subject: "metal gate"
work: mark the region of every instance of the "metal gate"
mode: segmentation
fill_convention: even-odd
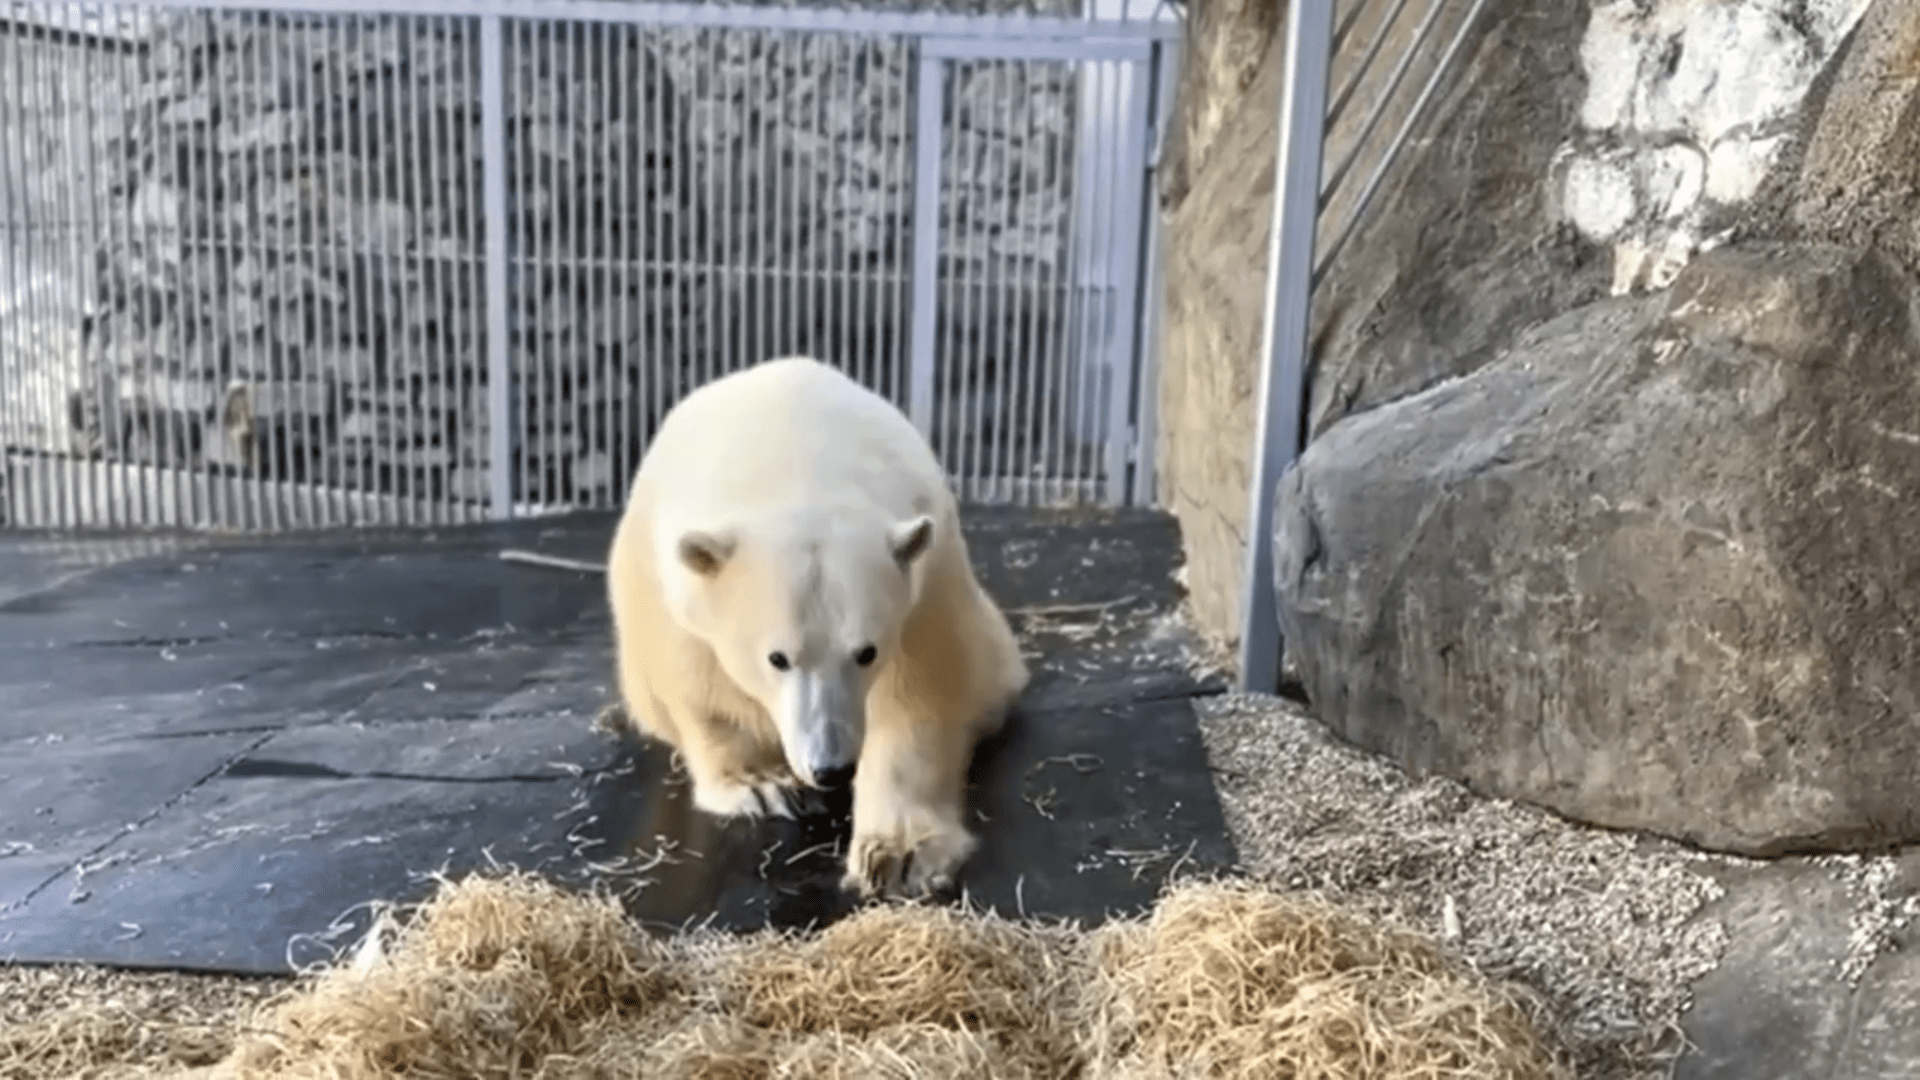
[[[0,18],[0,523],[15,526],[277,528],[458,521],[617,506],[655,424],[693,386],[771,356],[806,352],[836,364],[901,405],[930,437],[963,498],[1024,504],[1151,501],[1152,352],[1142,322],[1157,304],[1149,181],[1171,85],[1177,20],[996,17],[570,0],[217,0],[136,5],[12,4]]]

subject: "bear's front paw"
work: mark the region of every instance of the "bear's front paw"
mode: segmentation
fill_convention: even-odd
[[[732,779],[704,783],[694,781],[693,802],[697,809],[719,817],[754,817],[769,816],[789,819],[795,817],[795,794],[787,783],[777,779],[748,780]]]
[[[868,898],[878,894],[920,896],[949,890],[961,865],[972,855],[977,842],[962,826],[942,824],[920,829],[911,829],[903,822],[886,829],[854,829],[842,887]]]

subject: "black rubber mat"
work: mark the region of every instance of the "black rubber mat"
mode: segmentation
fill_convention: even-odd
[[[510,546],[599,562],[614,522],[605,514],[487,526],[264,538],[0,536],[0,959],[273,972],[327,957],[365,929],[369,902],[417,900],[435,873],[513,864],[572,882],[616,886],[649,926],[802,924],[835,918],[852,906],[836,887],[847,825],[831,810],[799,822],[721,823],[694,811],[663,750],[598,731],[592,719],[611,696],[609,628],[599,575],[500,561]],[[962,877],[969,898],[1008,913],[1093,919],[1145,906],[1173,867],[1222,868],[1234,859],[1188,699],[1220,688],[1195,681],[1182,660],[1177,526],[1158,512],[1064,513],[980,509],[969,512],[968,537],[985,585],[1011,613],[1037,674],[1012,723],[974,762],[973,818],[984,844]]]

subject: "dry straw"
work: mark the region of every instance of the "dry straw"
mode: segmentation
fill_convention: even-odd
[[[100,1025],[126,1022],[77,1002],[11,1029],[0,1043],[0,1077],[109,1076],[520,1078],[658,1077],[713,1078],[1209,1077],[1530,1080],[1566,1076],[1527,996],[1474,975],[1427,941],[1317,901],[1240,883],[1189,883],[1172,888],[1148,917],[1091,930],[1011,921],[986,913],[923,905],[873,906],[816,934],[645,936],[605,897],[575,895],[520,873],[442,883],[436,895],[373,948],[260,1004],[219,1036],[229,1050],[215,1066],[203,1040],[177,1055],[165,1039],[102,1038]]]

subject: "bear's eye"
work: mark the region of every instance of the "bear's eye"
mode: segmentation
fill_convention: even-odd
[[[873,645],[869,644],[857,651],[854,658],[857,665],[864,667],[872,664],[877,656],[877,648]]]
[[[768,661],[776,670],[785,671],[790,668],[790,661],[787,655],[783,652],[776,651],[769,655]]]

